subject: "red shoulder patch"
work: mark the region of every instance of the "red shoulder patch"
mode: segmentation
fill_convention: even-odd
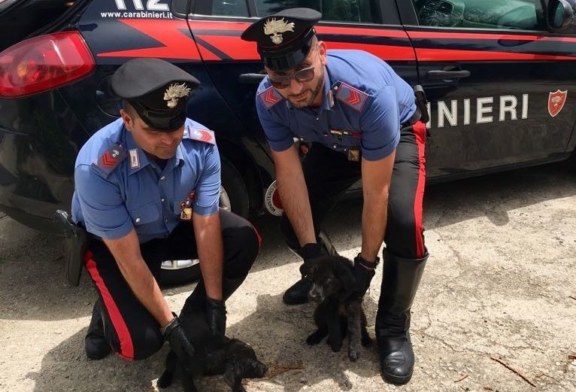
[[[283,98],[274,87],[270,87],[258,94],[258,97],[263,105],[268,109],[269,109],[276,104],[282,100],[283,100]]]
[[[124,148],[120,144],[115,144],[110,147],[100,156],[96,165],[102,171],[107,174],[111,173],[118,165],[120,163],[126,158],[127,154]]]
[[[216,142],[214,132],[206,129],[191,129],[190,128],[188,137],[189,139],[208,143],[213,144],[217,143]]]
[[[369,95],[365,92],[343,82],[341,82],[336,88],[335,98],[346,104],[351,107],[360,112],[362,112],[365,104],[368,99]]]

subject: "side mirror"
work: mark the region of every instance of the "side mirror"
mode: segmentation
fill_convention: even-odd
[[[572,25],[576,25],[575,15],[576,13],[576,0],[550,0],[547,9],[547,21],[549,29],[554,32],[560,32],[566,30]]]

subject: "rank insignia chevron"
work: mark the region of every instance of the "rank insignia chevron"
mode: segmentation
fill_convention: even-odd
[[[363,110],[365,102],[366,102],[369,96],[368,94],[358,89],[343,82],[342,82],[334,88],[335,92],[335,98],[341,101],[351,107],[360,112]]]
[[[124,148],[121,145],[117,144],[108,148],[99,158],[97,163],[97,167],[106,174],[111,173],[117,166],[121,162],[126,158],[127,154]]]
[[[264,106],[268,109],[269,109],[283,99],[281,95],[277,92],[275,88],[271,87],[270,87],[258,94],[258,97]]]

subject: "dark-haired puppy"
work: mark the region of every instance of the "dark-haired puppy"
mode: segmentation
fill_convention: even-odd
[[[368,346],[372,341],[367,330],[367,320],[362,305],[362,300],[352,296],[355,285],[355,281],[352,271],[352,262],[348,259],[338,255],[333,256],[324,256],[303,267],[303,273],[312,277],[313,284],[309,292],[309,300],[318,304],[313,314],[317,330],[309,336],[306,341],[310,345],[318,344],[324,337],[328,336],[328,342],[335,353],[341,350],[344,337],[348,336],[348,356],[351,361],[356,361],[360,355],[361,346]]]
[[[197,392],[195,378],[206,375],[224,375],[224,380],[230,387],[232,392],[246,392],[241,382],[245,378],[263,378],[267,370],[267,366],[258,360],[255,351],[247,344],[237,339],[225,338],[224,344],[211,335],[203,312],[181,314],[180,320],[190,341],[196,350],[193,360],[186,364],[181,363],[175,353],[170,351],[166,359],[166,367],[158,382],[158,388],[165,388],[170,386],[175,377],[181,378],[184,392]]]

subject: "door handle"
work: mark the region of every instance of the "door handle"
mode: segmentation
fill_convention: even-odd
[[[246,73],[244,74],[240,74],[238,79],[239,83],[250,84],[259,84],[266,76],[266,74],[258,73]]]
[[[446,79],[444,80],[453,79],[457,79],[469,77],[471,75],[470,71],[466,70],[432,70],[427,72],[427,76],[431,79]]]

